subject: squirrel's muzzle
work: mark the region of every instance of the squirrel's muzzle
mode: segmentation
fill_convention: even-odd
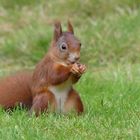
[[[73,64],[73,63],[77,62],[80,58],[80,54],[76,53],[71,53],[69,56],[68,61]]]

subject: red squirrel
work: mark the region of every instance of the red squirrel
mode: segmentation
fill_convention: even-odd
[[[30,108],[31,113],[35,112],[37,117],[41,112],[47,111],[51,111],[63,113],[67,113],[73,110],[75,110],[77,114],[81,114],[84,110],[83,104],[78,93],[73,89],[73,85],[77,82],[86,69],[85,65],[79,63],[80,55],[81,43],[74,35],[74,30],[69,20],[66,33],[62,31],[61,22],[55,22],[54,27],[54,33],[51,45],[48,52],[45,56],[37,65],[32,73],[28,72],[15,75],[16,76],[9,77],[5,79],[0,82],[0,105],[6,108],[10,108],[21,102],[21,103]]]

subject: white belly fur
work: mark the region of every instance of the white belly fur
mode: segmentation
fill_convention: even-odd
[[[57,112],[63,112],[61,113],[65,112],[64,109],[64,105],[68,95],[69,91],[71,90],[72,84],[71,78],[68,79],[68,80],[63,83],[59,85],[54,86],[50,86],[49,89],[54,95],[56,100],[57,106]]]

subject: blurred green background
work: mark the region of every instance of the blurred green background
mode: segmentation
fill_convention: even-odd
[[[33,68],[36,63],[41,59],[46,52],[50,44],[52,36],[53,30],[53,21],[58,18],[62,23],[64,31],[66,28],[66,23],[69,18],[73,24],[75,31],[76,36],[82,41],[81,61],[87,64],[89,69],[105,68],[112,65],[136,64],[140,63],[140,1],[138,0],[72,0],[52,0],[28,0],[0,0],[0,67],[1,71],[6,71],[17,70],[25,68]]]
[[[2,110],[0,110],[0,140],[33,140],[31,139],[40,140],[46,139],[55,140],[53,139],[62,140],[70,139],[75,140],[101,140],[125,140],[140,139],[140,57],[140,0],[0,0],[0,76],[3,76],[19,70],[28,69],[33,69],[38,61],[40,60],[47,51],[52,39],[53,31],[53,23],[56,19],[61,21],[64,30],[66,30],[67,19],[70,19],[73,24],[75,31],[75,35],[82,41],[81,62],[87,65],[88,68],[86,73],[74,87],[79,92],[85,106],[85,113],[80,117],[48,114],[46,119],[46,114],[37,118],[28,116],[26,111],[17,109],[10,115]]]

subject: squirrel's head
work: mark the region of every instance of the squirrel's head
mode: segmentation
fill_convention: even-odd
[[[54,27],[54,33],[52,42],[51,51],[55,58],[57,58],[57,60],[62,62],[66,64],[72,64],[78,61],[80,57],[80,52],[81,44],[79,40],[74,36],[74,31],[72,26],[69,20],[67,26],[67,31],[65,32],[62,31],[61,23],[59,22],[55,22]]]

